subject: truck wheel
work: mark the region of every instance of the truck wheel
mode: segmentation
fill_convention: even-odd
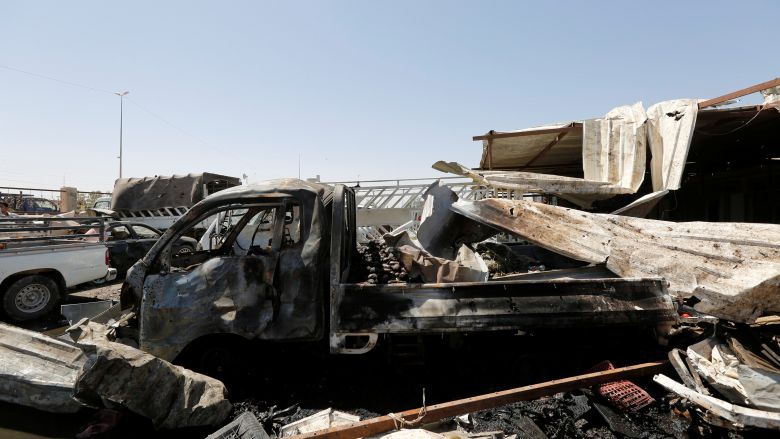
[[[34,319],[47,314],[56,304],[59,298],[59,288],[55,281],[46,276],[38,275],[30,275],[17,280],[9,286],[4,295],[3,300],[3,307],[9,318],[18,321],[22,321]]]
[[[190,254],[194,252],[194,250],[191,246],[187,245],[183,245],[175,251],[175,255],[181,255]]]

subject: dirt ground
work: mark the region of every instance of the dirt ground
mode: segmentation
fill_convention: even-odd
[[[119,296],[122,284],[122,280],[115,281],[98,285],[92,283],[88,283],[71,290],[65,298],[65,303],[75,303],[85,300],[83,299],[98,300],[119,300]]]
[[[61,299],[61,304],[69,304],[89,302],[99,300],[112,300],[119,301],[122,280],[117,280],[112,282],[101,284],[87,283],[68,290],[68,294],[64,295]],[[65,319],[59,312],[60,307],[56,307],[50,314],[39,319],[26,322],[15,322],[14,324],[23,328],[36,331],[43,332],[49,331],[64,326],[68,323]]]

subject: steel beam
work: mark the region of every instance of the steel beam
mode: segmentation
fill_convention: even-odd
[[[646,363],[599,372],[580,375],[482,395],[378,417],[346,425],[290,437],[290,439],[311,439],[318,438],[341,439],[353,439],[375,435],[395,429],[401,418],[405,422],[414,421],[419,424],[428,423],[477,411],[489,409],[521,401],[533,399],[603,383],[640,377],[660,373],[667,367],[667,361]]]

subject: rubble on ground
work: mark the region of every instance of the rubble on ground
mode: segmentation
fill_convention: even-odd
[[[82,350],[75,346],[35,332],[0,323],[0,400],[22,405],[46,411],[64,413],[74,413],[82,407],[72,396],[78,378],[89,360]]]
[[[354,277],[361,280],[365,279],[365,282],[371,284],[388,284],[403,283],[410,280],[410,276],[401,264],[397,256],[395,248],[388,246],[384,240],[372,240],[364,244],[358,244],[357,251],[361,265],[356,267]]]
[[[130,346],[113,341],[116,327],[98,324],[85,319],[71,327],[61,340],[0,323],[0,347],[2,354],[0,365],[0,399],[45,411],[73,413],[84,407],[122,408],[151,419],[156,428],[169,429],[218,424],[226,418],[232,408],[224,385],[218,380],[174,365]]]
[[[697,408],[705,422],[715,425],[726,425],[730,423],[739,428],[756,427],[780,430],[780,344],[778,337],[780,328],[773,324],[768,327],[737,325],[727,322],[715,324],[715,334],[689,346],[686,351],[676,350],[670,351],[670,359],[682,384],[664,375],[658,375],[653,379],[662,387],[688,400]]]
[[[501,276],[522,273],[526,273],[530,271],[544,271],[544,264],[540,261],[531,257],[517,254],[508,246],[504,244],[496,242],[485,241],[480,243],[476,247],[476,252],[485,260],[491,277]]]

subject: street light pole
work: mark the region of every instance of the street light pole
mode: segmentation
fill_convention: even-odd
[[[119,148],[119,157],[118,155],[119,163],[119,178],[122,179],[122,163],[123,129],[123,98],[130,93],[128,91],[121,92],[117,92],[113,93],[120,97],[120,125]]]

